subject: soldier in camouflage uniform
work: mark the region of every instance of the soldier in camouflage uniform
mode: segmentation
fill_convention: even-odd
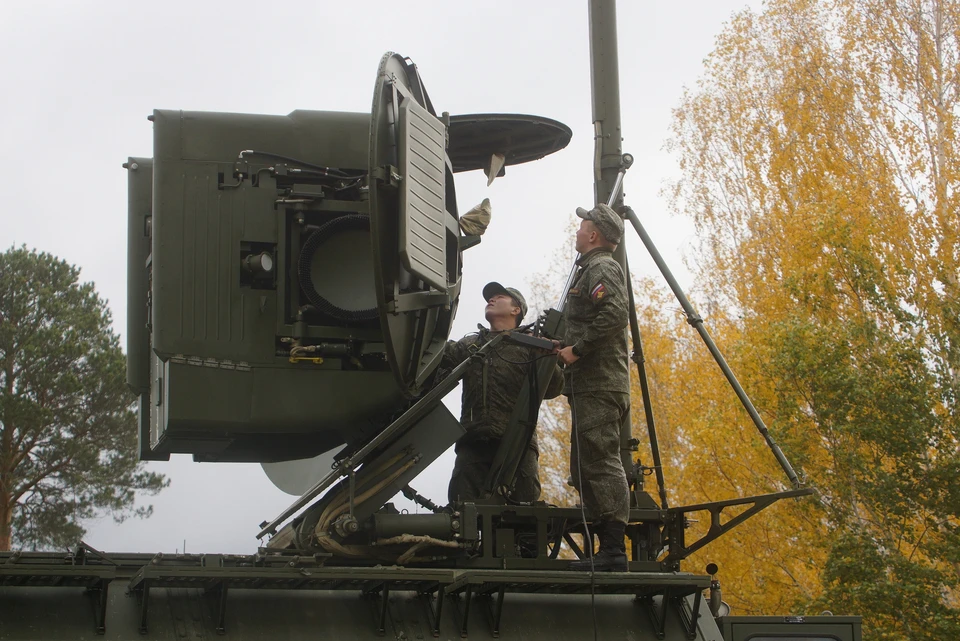
[[[529,366],[547,351],[503,341],[482,361],[469,368],[463,379],[461,424],[467,432],[456,443],[456,462],[448,490],[449,502],[482,499],[486,479],[519,394],[526,381]],[[478,325],[479,331],[446,344],[440,368],[453,368],[471,355],[500,332],[512,330],[519,326],[528,309],[525,300],[518,290],[492,282],[483,288],[484,299],[488,301],[485,312],[490,329]],[[515,501],[532,502],[539,499],[541,488],[538,472],[539,451],[535,432],[518,467],[516,483],[512,497]],[[554,398],[562,392],[563,376],[558,364],[547,390],[546,398]]]
[[[559,359],[564,365],[565,393],[568,397],[572,418],[571,451],[571,476],[600,540],[600,548],[591,565],[590,559],[572,563],[570,569],[608,571],[627,571],[624,539],[625,527],[629,517],[629,487],[620,457],[620,429],[629,409],[630,389],[626,328],[628,321],[628,298],[623,270],[611,255],[623,234],[623,219],[610,208],[602,204],[592,210],[577,209],[577,215],[583,219],[576,237],[576,249],[581,255],[578,262],[579,269],[568,293],[564,310],[565,327],[564,346],[559,352]]]

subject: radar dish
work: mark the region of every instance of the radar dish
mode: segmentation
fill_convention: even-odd
[[[505,155],[505,165],[514,165],[537,160],[565,148],[572,138],[572,129],[557,121],[539,116],[516,114],[464,114],[450,117],[448,154],[455,172],[483,169],[489,165],[491,156],[498,153]]]
[[[311,458],[279,462],[261,463],[263,469],[269,479],[277,488],[286,493],[295,496],[300,496],[331,471],[336,455],[344,448],[340,447]]]
[[[375,284],[386,358],[400,387],[411,397],[416,397],[443,355],[443,347],[451,329],[461,277],[458,217],[451,164],[444,148],[446,137],[445,124],[435,114],[415,65],[399,55],[388,53],[382,58],[378,71],[371,112],[369,162],[370,185],[369,194],[370,223]]]

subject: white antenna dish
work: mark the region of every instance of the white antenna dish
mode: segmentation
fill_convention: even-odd
[[[343,447],[323,453],[312,458],[272,463],[260,463],[263,469],[269,479],[277,488],[286,493],[295,496],[300,496],[308,490],[319,480],[330,472],[336,455]]]

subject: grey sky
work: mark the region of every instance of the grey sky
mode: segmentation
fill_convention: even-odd
[[[461,212],[489,196],[494,220],[481,245],[465,253],[464,288],[453,336],[463,335],[482,320],[481,286],[491,279],[527,290],[533,274],[546,268],[553,252],[573,243],[564,233],[574,208],[592,204],[592,148],[586,1],[581,0],[456,2],[235,2],[51,2],[5,3],[0,21],[0,171],[3,177],[0,247],[25,244],[75,263],[110,303],[118,333],[125,327],[126,175],[120,165],[129,156],[151,156],[152,130],[145,117],[157,108],[283,114],[298,109],[368,112],[379,58],[390,49],[415,60],[437,109],[455,114],[491,112],[529,113],[557,119],[574,129],[574,138],[566,150],[537,162],[511,168],[488,189],[480,172],[458,174],[457,189]],[[735,10],[760,6],[759,0],[694,0],[667,2],[620,0],[618,11],[624,149],[638,159],[625,180],[625,194],[674,268],[680,270],[680,251],[691,242],[689,224],[670,216],[661,189],[676,167],[662,149],[672,114],[684,87],[694,85],[717,35]],[[196,464],[184,456],[153,466],[171,477],[172,486],[153,500],[154,517],[117,526],[108,518],[89,525],[88,544],[116,551],[172,551],[187,542],[188,551],[253,552],[258,523],[274,516],[294,498],[277,491],[256,465]],[[448,452],[414,484],[421,492],[442,503],[453,456]],[[635,237],[628,237],[632,268],[640,273],[654,270]]]

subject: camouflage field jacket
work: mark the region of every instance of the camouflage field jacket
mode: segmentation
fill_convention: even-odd
[[[623,271],[608,249],[594,249],[581,257],[578,262],[579,268],[568,294],[564,311],[565,325],[564,344],[571,347],[579,359],[564,369],[565,385],[563,393],[595,391],[630,392],[626,326],[628,322],[628,299]]]
[[[476,442],[490,442],[500,439],[504,434],[518,396],[525,382],[530,367],[536,358],[546,355],[547,351],[503,341],[482,360],[469,367],[463,380],[461,424],[467,432],[458,442],[458,448]],[[469,334],[457,341],[447,341],[440,368],[449,370],[461,363],[497,334],[481,326],[477,333]],[[546,393],[546,398],[554,398],[562,392],[563,376],[559,364],[555,369]],[[538,450],[536,433],[529,444],[533,449]]]

